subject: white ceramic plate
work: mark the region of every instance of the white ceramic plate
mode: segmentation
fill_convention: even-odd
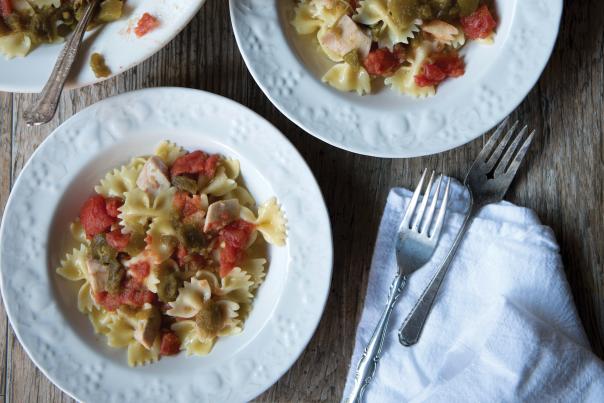
[[[295,0],[230,0],[231,17],[238,44],[248,67],[256,81],[275,106],[290,119],[311,134],[337,147],[362,154],[384,157],[413,157],[436,153],[454,148],[474,139],[494,126],[517,107],[537,81],[548,60],[557,36],[562,9],[562,0],[496,0],[500,22],[494,46],[471,44],[466,47],[467,72],[463,77],[445,82],[439,88],[436,97],[420,100],[399,95],[387,88],[381,90],[375,95],[360,97],[355,94],[338,92],[319,81],[327,69],[325,61],[307,41],[296,34],[290,23]]]
[[[255,113],[232,101],[212,94],[189,89],[161,88],[124,94],[98,103],[72,117],[51,134],[36,151],[19,176],[9,199],[0,231],[0,265],[2,293],[9,319],[21,343],[33,361],[52,382],[77,400],[91,402],[237,402],[252,399],[280,378],[302,352],[320,320],[329,290],[332,264],[332,245],[329,219],[319,188],[303,159],[279,131]],[[91,193],[93,186],[109,169],[125,163],[133,156],[150,153],[159,141],[167,138],[189,149],[201,149],[240,159],[243,179],[258,201],[276,195],[283,207],[289,222],[287,246],[270,248],[267,281],[260,287],[252,313],[240,335],[220,339],[207,357],[188,357],[183,353],[175,357],[163,357],[159,362],[140,368],[128,368],[125,349],[107,348],[104,336],[96,336],[89,321],[76,308],[77,286],[55,274],[55,270],[69,236],[68,223],[77,216],[80,206]]]
[[[128,0],[125,4],[123,17],[119,20],[102,26],[86,35],[77,60],[65,87],[71,89],[93,84],[117,75],[142,62],[158,51],[173,39],[197,13],[206,0],[161,0],[157,1],[141,0]],[[40,92],[48,78],[64,43],[42,45],[33,50],[29,55],[23,58],[6,59],[0,54],[0,91],[17,92]],[[159,18],[160,26],[141,38],[136,37],[134,30],[139,19],[145,11]],[[113,75],[106,78],[96,78],[89,65],[90,56],[96,52],[103,55]]]

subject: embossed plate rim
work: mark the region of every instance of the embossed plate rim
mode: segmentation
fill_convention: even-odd
[[[230,15],[238,46],[251,75],[271,102],[289,119],[312,135],[338,148],[365,155],[387,158],[409,158],[433,154],[456,148],[482,135],[513,111],[533,88],[546,66],[558,35],[563,4],[562,0],[500,1],[497,4],[508,26],[489,70],[467,81],[478,86],[464,84],[458,99],[439,100],[437,94],[434,100],[420,101],[409,110],[398,113],[380,113],[356,100],[352,100],[323,84],[304,65],[288,40],[281,23],[277,3],[288,0],[230,0]],[[520,72],[518,77],[509,73],[515,65]],[[485,99],[494,104],[484,107]]]
[[[82,401],[126,402],[131,401],[247,401],[258,395],[279,379],[299,357],[315,332],[323,312],[330,288],[333,257],[330,221],[318,184],[300,154],[278,129],[254,112],[232,100],[198,90],[179,88],[152,88],[123,94],[98,102],[70,118],[45,139],[25,165],[12,190],[0,228],[0,286],[7,314],[18,339],[32,360],[53,383],[71,396]],[[65,190],[89,163],[116,144],[124,144],[129,135],[154,126],[160,132],[203,132],[208,140],[245,158],[278,197],[289,219],[286,275],[278,301],[261,329],[232,355],[219,362],[211,360],[211,355],[204,358],[178,357],[142,368],[132,369],[116,363],[88,347],[70,326],[55,298],[50,276],[55,274],[48,266],[48,236],[57,204],[62,198]],[[189,373],[166,372],[178,360],[190,360],[195,369]],[[216,126],[199,131],[203,124]],[[296,177],[296,187],[289,186]],[[199,378],[205,381],[200,389]],[[108,384],[116,389],[102,388]]]

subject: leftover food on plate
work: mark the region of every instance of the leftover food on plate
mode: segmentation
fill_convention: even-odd
[[[459,51],[468,41],[492,42],[497,24],[493,11],[493,3],[482,0],[297,0],[294,16],[291,22],[298,34],[311,36],[319,51],[335,64],[321,77],[324,82],[341,91],[355,91],[361,95],[371,93],[373,81],[380,80],[398,92],[415,97],[427,97],[435,94],[437,86],[446,79],[458,77],[465,73],[465,63]]]
[[[61,41],[71,33],[82,16],[84,9],[84,0],[0,0],[0,53],[9,58],[18,56],[22,57],[27,55],[30,51],[40,44],[53,43]],[[96,15],[89,25],[89,29],[97,25],[117,20],[122,16],[123,0],[103,0]]]
[[[78,245],[61,260],[57,273],[67,279],[81,283],[77,297],[78,309],[88,316],[96,333],[105,335],[109,346],[127,349],[128,364],[134,366],[155,362],[163,355],[174,355],[183,350],[189,354],[204,355],[209,353],[218,338],[239,333],[251,311],[256,291],[264,279],[267,260],[267,243],[280,246],[286,242],[286,218],[274,197],[259,206],[242,182],[239,161],[199,151],[188,152],[171,142],[163,141],[157,148],[154,155],[134,158],[127,164],[108,173],[94,189],[96,193],[85,201],[76,220],[71,225],[71,232]]]

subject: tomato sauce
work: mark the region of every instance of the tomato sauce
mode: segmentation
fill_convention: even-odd
[[[161,337],[160,355],[164,356],[168,356],[177,354],[180,350],[180,346],[181,344],[179,339],[177,335],[172,331],[164,331]]]
[[[461,18],[461,25],[466,36],[470,39],[483,39],[488,37],[496,27],[497,23],[486,5],[482,5],[478,9],[468,16]]]
[[[106,199],[105,198],[105,202],[107,213],[108,215],[112,217],[117,218],[120,213],[119,208],[123,205],[123,201],[121,198],[115,197],[111,197]]]
[[[105,291],[97,292],[94,296],[96,301],[108,311],[114,311],[122,305],[127,305],[136,308],[141,308],[146,303],[153,303],[155,300],[155,294],[145,288],[143,284],[133,278],[127,278],[124,283],[121,292],[117,294],[111,294]]]
[[[115,249],[119,251],[123,251],[128,245],[130,241],[131,235],[129,234],[122,234],[121,229],[116,229],[106,234],[106,239],[108,244]]]
[[[216,155],[209,155],[201,151],[194,151],[177,158],[171,168],[171,175],[176,176],[186,174],[202,174],[210,178],[214,177],[219,157]]]
[[[0,12],[3,17],[7,17],[13,13],[13,9],[11,0],[0,0]]]
[[[220,276],[224,277],[228,275],[243,256],[246,246],[255,227],[254,224],[242,220],[238,220],[224,227],[220,233],[220,238],[225,245],[220,254]]]
[[[387,77],[392,75],[400,65],[400,57],[391,52],[386,48],[379,48],[370,52],[363,62],[364,66],[368,73],[374,76],[378,76]]]
[[[132,276],[132,277],[141,282],[149,275],[150,271],[150,265],[149,263],[145,261],[140,261],[142,262],[135,263],[131,265],[128,267],[129,271]]]
[[[100,195],[96,195],[89,198],[82,207],[80,213],[80,220],[88,238],[91,238],[98,234],[103,233],[108,230],[116,221],[116,219],[108,214],[106,206],[105,199]]]
[[[415,81],[417,85],[421,87],[437,85],[448,77],[457,77],[462,76],[465,72],[465,65],[462,59],[456,54],[449,54],[445,55],[438,55],[434,56],[434,61],[423,66],[421,74],[415,76]]]
[[[141,18],[140,18],[134,31],[137,37],[141,37],[145,35],[154,29],[159,26],[159,22],[157,18],[148,13],[144,13]]]

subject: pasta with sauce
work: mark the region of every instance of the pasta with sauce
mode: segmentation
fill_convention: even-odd
[[[132,366],[142,365],[157,361],[162,355],[173,355],[183,350],[190,354],[203,355],[209,353],[218,338],[240,333],[251,310],[255,294],[265,277],[265,243],[281,246],[286,243],[286,219],[276,199],[272,198],[259,206],[241,182],[239,161],[199,151],[188,152],[171,142],[164,141],[157,147],[155,155],[134,158],[127,164],[108,173],[95,188],[96,194],[84,202],[78,219],[70,225],[71,233],[78,245],[62,259],[56,273],[68,280],[81,283],[77,298],[78,309],[88,316],[95,332],[106,336],[108,345],[118,348],[127,348],[128,363]]]
[[[291,23],[299,35],[310,36],[322,54],[335,64],[328,69],[322,77],[322,81],[343,92],[356,92],[360,95],[371,93],[372,81],[382,80],[395,91],[414,97],[425,97],[434,95],[439,84],[447,79],[462,76],[465,72],[465,62],[459,52],[467,42],[492,43],[497,23],[493,15],[491,1],[481,0],[294,0],[296,3]]]

